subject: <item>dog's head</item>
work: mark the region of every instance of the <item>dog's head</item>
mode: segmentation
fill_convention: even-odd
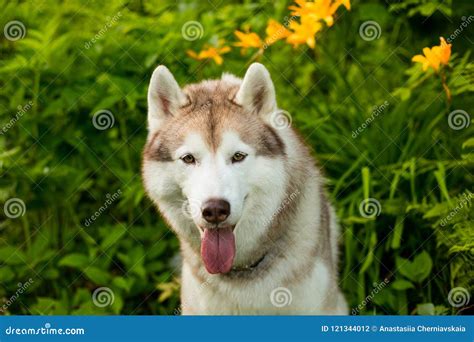
[[[180,88],[170,71],[164,66],[159,66],[152,75],[148,93],[148,121],[149,135],[144,154],[143,170],[144,182],[148,194],[159,206],[161,211],[181,237],[188,241],[199,239],[202,259],[209,273],[227,273],[238,258],[242,264],[248,261],[258,247],[258,240],[265,232],[285,190],[286,175],[284,171],[285,147],[281,132],[271,125],[272,117],[277,111],[274,87],[268,72],[263,65],[255,63],[250,66],[243,80],[230,75],[224,75],[221,80],[206,81]]]

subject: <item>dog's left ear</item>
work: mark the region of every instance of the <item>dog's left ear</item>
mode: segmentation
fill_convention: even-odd
[[[252,111],[264,116],[266,116],[277,110],[277,106],[274,87],[272,80],[268,71],[262,64],[258,63],[251,64],[246,73],[240,88],[235,97],[235,101],[239,104],[250,109]]]
[[[166,119],[177,114],[178,108],[186,103],[186,97],[183,93],[177,82],[171,73],[164,65],[159,65],[154,71],[151,78],[148,90],[148,127],[151,132],[157,130]]]

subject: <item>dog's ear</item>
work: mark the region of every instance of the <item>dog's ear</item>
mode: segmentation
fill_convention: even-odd
[[[167,117],[175,115],[178,109],[185,104],[186,98],[172,74],[165,66],[161,65],[154,70],[151,78],[148,91],[148,127],[150,131],[156,130]]]
[[[239,104],[250,109],[252,111],[264,116],[267,116],[277,109],[274,86],[268,71],[262,64],[258,63],[251,64],[246,73],[242,83],[235,97],[235,101]]]

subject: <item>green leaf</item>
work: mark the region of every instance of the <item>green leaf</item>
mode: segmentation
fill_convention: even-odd
[[[399,272],[406,277],[412,281],[417,283],[421,283],[421,282],[428,277],[432,269],[433,264],[430,255],[425,251],[416,256],[412,261],[399,257],[396,258],[396,265]]]
[[[90,262],[88,257],[85,255],[77,253],[73,253],[68,255],[67,255],[61,259],[58,263],[59,266],[67,266],[75,268],[81,269],[89,265]]]
[[[52,298],[44,297],[38,297],[36,303],[30,308],[30,312],[34,314],[41,315],[49,315],[54,314],[54,312],[57,306],[59,306],[59,301],[56,300]]]
[[[126,227],[122,225],[118,225],[120,226],[116,226],[112,229],[111,229],[109,233],[101,243],[101,247],[104,251],[105,250],[109,249],[112,245],[116,244],[123,236],[126,232]]]
[[[395,226],[393,230],[393,235],[391,244],[391,248],[394,249],[398,249],[400,246],[401,241],[403,232],[404,224],[404,217],[400,216],[398,216],[396,220]]]
[[[362,175],[363,191],[364,197],[365,199],[369,198],[370,194],[370,171],[368,167],[363,167],[362,170]]]
[[[92,281],[96,284],[101,285],[107,285],[110,281],[110,275],[106,272],[97,267],[92,266],[87,268],[84,272],[85,275]]]
[[[412,288],[414,288],[414,285],[409,281],[402,279],[400,279],[395,281],[390,285],[396,290],[402,291]]]
[[[42,272],[42,277],[46,279],[53,280],[58,279],[60,275],[59,271],[58,270],[54,268],[50,268]]]
[[[375,232],[372,232],[371,236],[370,237],[370,242],[369,251],[360,270],[360,273],[364,273],[369,267],[372,263],[374,258],[374,250],[377,243],[377,236]]]
[[[463,142],[462,147],[462,148],[473,147],[474,147],[474,136],[473,138],[469,138],[469,139]]]
[[[0,248],[0,262],[2,262],[8,265],[18,265],[24,263],[25,263],[26,257],[24,253],[18,248],[11,246],[5,246]]]
[[[126,291],[127,292],[129,292],[134,281],[133,279],[126,279],[123,277],[114,277],[112,281],[112,284],[117,287]]]
[[[421,304],[418,304],[416,308],[418,315],[435,315],[435,308],[433,304],[431,303],[425,303]]]
[[[10,281],[14,278],[15,274],[9,266],[4,266],[0,267],[0,283],[4,284]]]
[[[120,293],[116,292],[115,293],[114,300],[111,306],[111,308],[114,314],[120,314],[121,311],[123,307],[124,303],[123,299]]]
[[[444,196],[448,202],[450,202],[450,198],[449,194],[445,180],[446,177],[445,168],[443,164],[439,162],[438,165],[438,170],[434,172],[434,174],[438,183],[439,188]]]

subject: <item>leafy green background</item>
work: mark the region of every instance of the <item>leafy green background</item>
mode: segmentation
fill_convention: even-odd
[[[5,133],[0,135],[0,204],[17,197],[27,205],[25,215],[12,219],[0,212],[0,309],[30,277],[33,284],[0,314],[179,314],[179,272],[175,264],[179,244],[145,196],[140,177],[141,151],[146,135],[146,90],[151,73],[158,64],[166,64],[181,84],[218,77],[226,70],[242,77],[252,57],[252,50],[243,55],[236,49],[225,55],[223,65],[192,60],[186,53],[223,38],[229,44],[235,41],[234,30],[249,27],[263,36],[268,18],[284,21],[290,1],[212,1],[43,1],[33,2],[0,0],[0,28],[15,19],[26,25],[26,37],[13,42],[0,35],[0,122],[2,127],[12,120],[19,107],[32,102],[31,108]],[[461,310],[449,304],[448,292],[457,286],[473,291],[474,218],[471,201],[466,202],[445,226],[440,223],[473,192],[473,125],[458,131],[448,126],[448,113],[459,108],[473,115],[474,65],[471,58],[474,23],[453,40],[453,53],[446,77],[454,99],[449,105],[437,74],[424,72],[410,60],[426,46],[438,45],[440,36],[449,36],[473,10],[472,2],[408,0],[396,1],[352,1],[352,11],[340,9],[334,26],[319,33],[315,51],[303,46],[295,49],[281,41],[268,48],[258,60],[269,68],[275,84],[280,107],[292,113],[293,124],[312,148],[326,174],[329,193],[336,206],[342,227],[341,284],[352,309],[364,302],[359,314],[455,314]],[[184,22],[197,19],[205,30],[200,40],[186,41],[180,33]],[[97,130],[92,123],[93,113],[103,109],[111,110],[116,122],[109,130]],[[116,298],[111,306],[98,307],[90,300],[94,290],[103,286],[111,288]],[[382,213],[374,218],[363,218],[358,210],[362,200],[369,197],[379,200]],[[382,27],[379,39],[364,41],[359,34],[360,24],[373,19]],[[369,118],[374,107],[388,101],[388,107],[354,139],[351,134]],[[84,224],[117,190],[122,194],[90,225]],[[387,278],[387,284],[374,295],[374,289]],[[103,32],[106,25],[120,12],[119,18]],[[101,31],[98,40],[89,43]]]

